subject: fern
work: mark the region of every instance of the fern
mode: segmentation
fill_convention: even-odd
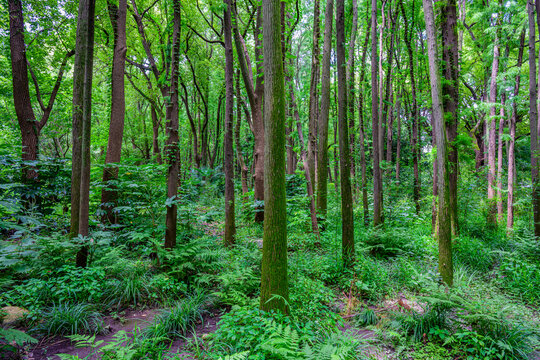
[[[249,351],[246,351],[238,353],[231,355],[229,355],[224,357],[220,357],[219,360],[247,360],[250,352]]]
[[[0,341],[4,341],[8,343],[14,343],[21,347],[24,343],[36,343],[39,341],[32,337],[21,331],[14,329],[0,328]]]

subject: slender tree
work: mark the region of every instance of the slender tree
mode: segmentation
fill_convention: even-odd
[[[373,161],[373,184],[374,188],[373,193],[374,202],[373,217],[373,224],[375,228],[383,223],[382,214],[382,177],[380,165],[381,153],[382,149],[380,147],[381,143],[379,134],[380,130],[379,117],[379,105],[378,80],[379,74],[378,63],[379,61],[377,45],[377,0],[371,0],[371,78],[372,100],[372,120],[373,142],[373,151],[372,155]]]
[[[307,157],[310,176],[314,185],[315,178],[316,163],[317,157],[317,118],[319,106],[319,102],[318,89],[320,77],[320,68],[319,64],[320,52],[320,18],[320,0],[314,0],[313,27],[312,57],[311,70],[310,92],[309,103],[309,123],[308,142]]]
[[[225,109],[224,152],[225,193],[225,226],[224,243],[228,246],[234,244],[234,240],[236,230],[235,223],[235,207],[234,184],[234,161],[233,138],[233,117],[234,95],[234,83],[233,76],[234,72],[233,63],[232,32],[231,12],[232,4],[232,0],[225,0],[225,6],[223,22],[224,35],[225,61],[226,59],[225,74],[226,98]]]
[[[337,0],[336,5],[336,44],[338,79],[338,111],[339,133],[340,167],[342,227],[342,257],[344,266],[349,267],[353,265],[355,259],[354,242],[354,232],[352,192],[350,178],[350,154],[347,118],[347,84],[345,62],[345,40],[344,17],[344,0]]]
[[[426,26],[429,63],[429,68],[434,126],[434,136],[436,140],[437,150],[438,196],[438,231],[439,253],[439,271],[445,284],[449,286],[453,286],[453,273],[451,239],[452,241],[451,226],[451,216],[449,210],[449,186],[447,166],[447,145],[442,98],[441,78],[438,63],[437,39],[436,35],[434,18],[432,0],[423,0],[424,14]]]
[[[318,124],[319,141],[318,148],[318,155],[319,155],[317,171],[317,209],[322,216],[326,216],[327,208],[327,189],[328,167],[328,131],[329,121],[330,99],[330,67],[332,40],[333,10],[333,0],[327,0],[325,14],[325,28],[323,50],[321,89],[321,109],[319,113]]]
[[[280,2],[272,0],[263,0],[262,4],[263,24],[264,62],[264,72],[265,76],[264,87],[265,98],[264,105],[265,130],[264,157],[264,181],[265,211],[261,276],[261,285],[260,308],[265,311],[276,310],[287,314],[288,290],[287,257],[287,234],[286,211],[285,176],[285,95],[281,37]]]
[[[79,4],[77,35],[75,51],[73,98],[73,134],[71,202],[72,206],[70,233],[72,237],[79,235],[86,238],[89,233],[89,201],[90,179],[90,149],[91,127],[91,108],[93,64],[95,0],[82,0]],[[86,267],[87,263],[88,249],[87,245],[83,244],[76,257],[76,264],[80,267]]]

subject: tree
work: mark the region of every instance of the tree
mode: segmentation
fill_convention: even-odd
[[[46,124],[52,111],[54,103],[60,87],[68,59],[76,53],[72,51],[67,52],[59,68],[58,74],[46,106],[44,104],[36,76],[30,67],[26,54],[26,46],[24,36],[25,28],[23,14],[22,4],[21,0],[9,0],[8,5],[10,16],[9,15],[10,30],[9,28],[12,73],[13,99],[17,118],[21,134],[22,150],[22,158],[23,162],[28,162],[37,160],[39,151],[39,139],[41,131]],[[29,70],[35,87],[37,100],[42,112],[41,119],[37,121],[32,105],[30,95],[28,74]],[[23,177],[23,181],[36,180],[38,175],[34,167],[30,166],[25,166]]]
[[[118,6],[111,1],[113,0],[108,0],[108,8],[114,34],[114,48],[111,81],[111,109],[107,153],[105,161],[105,168],[103,174],[103,181],[106,186],[103,190],[101,199],[105,212],[101,220],[116,224],[117,220],[113,210],[117,202],[117,190],[108,181],[118,179],[118,167],[113,165],[107,165],[118,163],[121,158],[122,141],[124,128],[125,108],[125,95],[124,82],[125,62],[127,49],[126,38],[126,30],[127,0],[119,0]]]
[[[322,216],[326,216],[327,206],[327,192],[328,164],[328,132],[330,101],[330,65],[332,41],[333,5],[333,0],[327,0],[325,14],[325,28],[323,48],[322,73],[321,84],[321,108],[318,119],[318,131],[319,135],[317,173],[317,209]]]
[[[446,285],[452,286],[453,282],[453,272],[451,240],[451,216],[449,210],[449,189],[447,165],[447,143],[444,118],[444,111],[442,101],[442,97],[441,76],[439,70],[438,61],[437,40],[436,36],[432,0],[423,0],[424,14],[427,33],[427,39],[429,62],[429,73],[431,88],[432,107],[434,124],[434,136],[436,140],[437,150],[437,158],[438,204],[438,232],[439,254],[439,271]]]
[[[279,2],[271,0],[263,0],[262,4],[263,24],[264,62],[264,71],[265,75],[264,88],[265,97],[264,106],[265,129],[264,134],[264,187],[265,209],[262,262],[261,271],[261,285],[260,308],[265,311],[276,310],[287,314],[288,290],[287,257],[287,234],[286,211],[285,176],[285,94],[282,55],[280,10]]]
[[[379,78],[378,64],[379,60],[377,46],[377,0],[371,0],[371,78],[372,100],[372,111],[373,151],[372,155],[373,161],[373,200],[374,204],[373,215],[373,224],[375,228],[383,223],[382,214],[382,177],[380,163],[382,149],[380,148],[381,142],[379,141],[380,135],[379,111],[378,76]]]
[[[90,179],[90,154],[92,94],[94,36],[94,26],[95,0],[81,0],[79,6],[76,47],[75,52],[73,83],[73,148],[72,155],[71,220],[70,237],[80,236],[87,237],[89,233],[89,201]],[[82,248],[78,251],[76,261],[78,267],[87,267],[88,249],[87,244],[83,244]]]
[[[316,162],[318,156],[317,151],[317,118],[319,105],[318,88],[320,76],[320,68],[319,63],[320,51],[319,47],[320,37],[320,22],[319,18],[320,10],[320,0],[315,0],[314,3],[313,26],[313,32],[312,53],[310,91],[309,102],[309,124],[307,158],[308,169],[305,170],[309,172],[313,187],[315,186]]]
[[[354,263],[355,256],[354,245],[354,232],[352,192],[350,178],[350,154],[347,115],[347,84],[345,62],[344,0],[337,0],[336,5],[336,44],[338,79],[338,111],[339,133],[340,169],[341,195],[342,241],[342,258],[345,267],[351,267]]]
[[[225,6],[223,22],[225,58],[226,62],[225,71],[226,100],[225,107],[224,155],[225,191],[225,225],[224,244],[229,246],[235,243],[234,238],[236,230],[235,223],[234,169],[233,132],[233,117],[234,95],[234,83],[233,76],[234,72],[233,63],[232,32],[231,10],[232,6],[232,0],[225,0]]]

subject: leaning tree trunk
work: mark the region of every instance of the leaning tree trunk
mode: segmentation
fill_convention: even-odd
[[[180,47],[180,27],[181,23],[180,6],[180,0],[173,0],[173,31],[169,94],[166,105],[166,120],[168,137],[165,148],[166,159],[168,163],[167,182],[167,193],[168,205],[167,203],[165,240],[164,247],[167,249],[173,249],[176,245],[177,211],[177,200],[180,157],[179,150],[179,99],[178,76],[178,63]]]
[[[111,2],[108,3],[109,13],[113,27],[114,33],[114,48],[111,81],[111,108],[109,132],[107,151],[103,176],[103,182],[105,186],[102,191],[101,202],[105,212],[102,218],[103,222],[117,223],[117,218],[113,210],[117,206],[118,192],[115,186],[108,182],[118,179],[118,168],[115,164],[120,162],[124,126],[125,110],[124,78],[125,62],[127,49],[126,38],[126,28],[127,0],[120,0],[118,7]]]
[[[317,208],[320,214],[325,218],[327,210],[327,190],[328,168],[328,134],[329,120],[330,98],[330,67],[332,40],[333,8],[333,0],[327,0],[325,14],[325,29],[323,49],[322,74],[321,85],[321,110],[319,114],[318,123],[319,141],[317,171]]]
[[[263,0],[262,4],[264,20],[263,24],[264,59],[264,67],[265,79],[264,83],[265,103],[264,109],[265,127],[264,182],[265,210],[261,278],[261,285],[260,308],[265,311],[273,310],[288,313],[287,237],[285,178],[285,96],[281,39],[280,3],[273,0]]]
[[[232,29],[231,14],[232,0],[225,0],[224,21],[223,20],[225,58],[226,62],[225,71],[226,100],[225,105],[224,154],[225,192],[225,223],[224,242],[226,246],[234,245],[235,239],[234,240],[236,230],[235,223],[234,168],[233,133],[233,117],[234,95],[234,86],[233,73],[234,73],[233,62]]]
[[[342,241],[342,257],[344,266],[349,268],[353,266],[355,258],[354,241],[354,230],[352,200],[352,192],[350,178],[350,154],[347,118],[347,84],[345,64],[344,4],[344,0],[337,0],[336,5],[336,45],[338,76],[338,111],[339,133],[340,167],[341,193]]]
[[[430,75],[431,90],[434,124],[434,135],[436,139],[437,148],[438,200],[439,204],[438,209],[438,231],[439,253],[439,271],[445,284],[449,286],[453,286],[453,279],[451,217],[449,206],[449,184],[447,166],[448,157],[447,154],[447,144],[445,126],[444,111],[442,101],[442,93],[441,80],[438,63],[439,59],[437,52],[437,39],[435,29],[435,24],[433,11],[432,0],[423,0],[424,14],[426,24]]]

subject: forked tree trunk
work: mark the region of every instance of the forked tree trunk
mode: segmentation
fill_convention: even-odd
[[[318,131],[319,135],[317,173],[317,211],[325,218],[327,211],[327,194],[328,164],[328,133],[329,121],[330,99],[330,67],[332,40],[333,8],[333,0],[327,0],[325,14],[325,28],[323,50],[321,89],[321,109],[318,120]]]
[[[264,66],[265,80],[264,84],[265,102],[264,110],[265,114],[264,180],[265,210],[261,278],[260,308],[265,311],[271,310],[288,313],[287,240],[286,200],[285,185],[285,96],[280,25],[280,3],[273,0],[262,0],[264,23],[263,27],[264,57]]]
[[[436,139],[437,147],[438,200],[439,204],[438,209],[438,231],[439,253],[439,271],[446,286],[453,286],[452,242],[451,223],[451,216],[449,210],[449,186],[447,166],[447,145],[444,116],[444,111],[442,101],[442,92],[441,81],[438,63],[439,60],[437,52],[437,41],[433,11],[432,0],[423,0],[424,14],[426,24],[428,48],[429,66],[434,124],[434,135]]]
[[[114,32],[114,48],[111,81],[111,108],[108,143],[103,176],[103,182],[105,186],[102,191],[101,202],[103,207],[104,213],[102,217],[102,222],[117,223],[117,217],[114,212],[114,209],[117,205],[118,193],[116,187],[108,182],[118,178],[118,168],[115,164],[120,162],[121,158],[122,140],[123,136],[125,112],[124,75],[126,54],[127,50],[126,37],[127,0],[119,0],[118,7],[110,1],[108,3],[109,14]]]
[[[336,46],[338,77],[338,110],[339,132],[340,165],[341,195],[341,209],[342,231],[342,256],[344,267],[351,268],[354,264],[355,259],[354,240],[353,204],[350,177],[350,154],[347,118],[347,84],[345,64],[345,57],[344,0],[337,0],[336,5]]]

